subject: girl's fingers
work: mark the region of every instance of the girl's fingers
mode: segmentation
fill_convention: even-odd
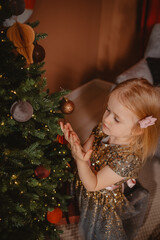
[[[60,122],[60,126],[63,133],[64,130],[64,126],[63,122]]]
[[[67,123],[66,125],[69,130],[69,131],[73,131],[73,129],[70,123]]]

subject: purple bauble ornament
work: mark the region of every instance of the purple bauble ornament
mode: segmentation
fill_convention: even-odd
[[[17,101],[13,103],[11,107],[10,112],[12,116],[16,121],[21,122],[25,122],[29,120],[32,116],[33,112],[33,108],[31,104],[25,101]]]

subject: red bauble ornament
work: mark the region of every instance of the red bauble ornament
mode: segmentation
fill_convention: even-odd
[[[59,143],[64,144],[68,144],[68,142],[65,138],[64,136],[57,135],[57,139]]]
[[[44,48],[40,45],[36,43],[34,47],[33,54],[33,59],[34,63],[38,63],[44,60],[45,56],[45,52]]]
[[[63,214],[62,213],[61,209],[59,208],[55,208],[54,210],[50,212],[48,210],[47,215],[47,219],[50,223],[57,224],[61,219]]]
[[[38,166],[35,170],[36,171],[34,171],[36,176],[41,179],[47,178],[50,174],[50,170],[47,169],[42,166]]]
[[[67,114],[68,114],[72,113],[75,107],[73,102],[70,100],[66,98],[63,98],[60,104],[60,106],[62,113]]]
[[[31,104],[25,101],[17,101],[13,103],[11,107],[10,112],[12,116],[16,121],[21,122],[25,122],[27,121],[32,117],[33,113],[33,108]]]

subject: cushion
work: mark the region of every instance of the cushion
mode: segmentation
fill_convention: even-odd
[[[160,56],[160,43],[159,45],[160,41],[160,23],[158,23],[154,25],[152,31],[150,35],[149,40],[147,44],[147,47],[144,54],[144,58],[150,57],[154,57],[159,58]]]
[[[154,58],[148,57],[146,60],[149,68],[151,72],[153,79],[154,86],[155,85],[159,85],[160,83],[160,58]]]
[[[128,80],[126,79],[137,78],[144,78],[148,80],[152,85],[153,81],[152,75],[150,71],[146,60],[145,59],[141,59],[141,60],[130,68],[125,71],[117,77],[115,81],[117,85],[118,84],[122,82]]]

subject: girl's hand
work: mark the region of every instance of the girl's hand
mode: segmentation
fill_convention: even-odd
[[[60,121],[60,126],[64,134],[66,140],[70,143],[71,147],[71,149],[72,155],[75,160],[88,161],[90,158],[92,151],[93,150],[90,150],[86,152],[84,150],[80,144],[80,140],[76,133],[73,130],[70,124],[69,123],[65,124],[61,122]]]
[[[65,124],[62,122],[60,122],[60,126],[62,131],[64,134],[65,139],[71,144],[73,143],[73,138],[71,138],[71,133],[73,137],[73,134],[75,138],[74,138],[80,145],[80,140],[78,136],[73,130],[70,124],[69,123]]]
[[[92,150],[91,149],[86,152],[84,150],[80,144],[74,139],[74,135],[72,138],[73,138],[72,142],[74,143],[71,146],[71,150],[73,158],[78,161],[89,162],[92,152]]]

